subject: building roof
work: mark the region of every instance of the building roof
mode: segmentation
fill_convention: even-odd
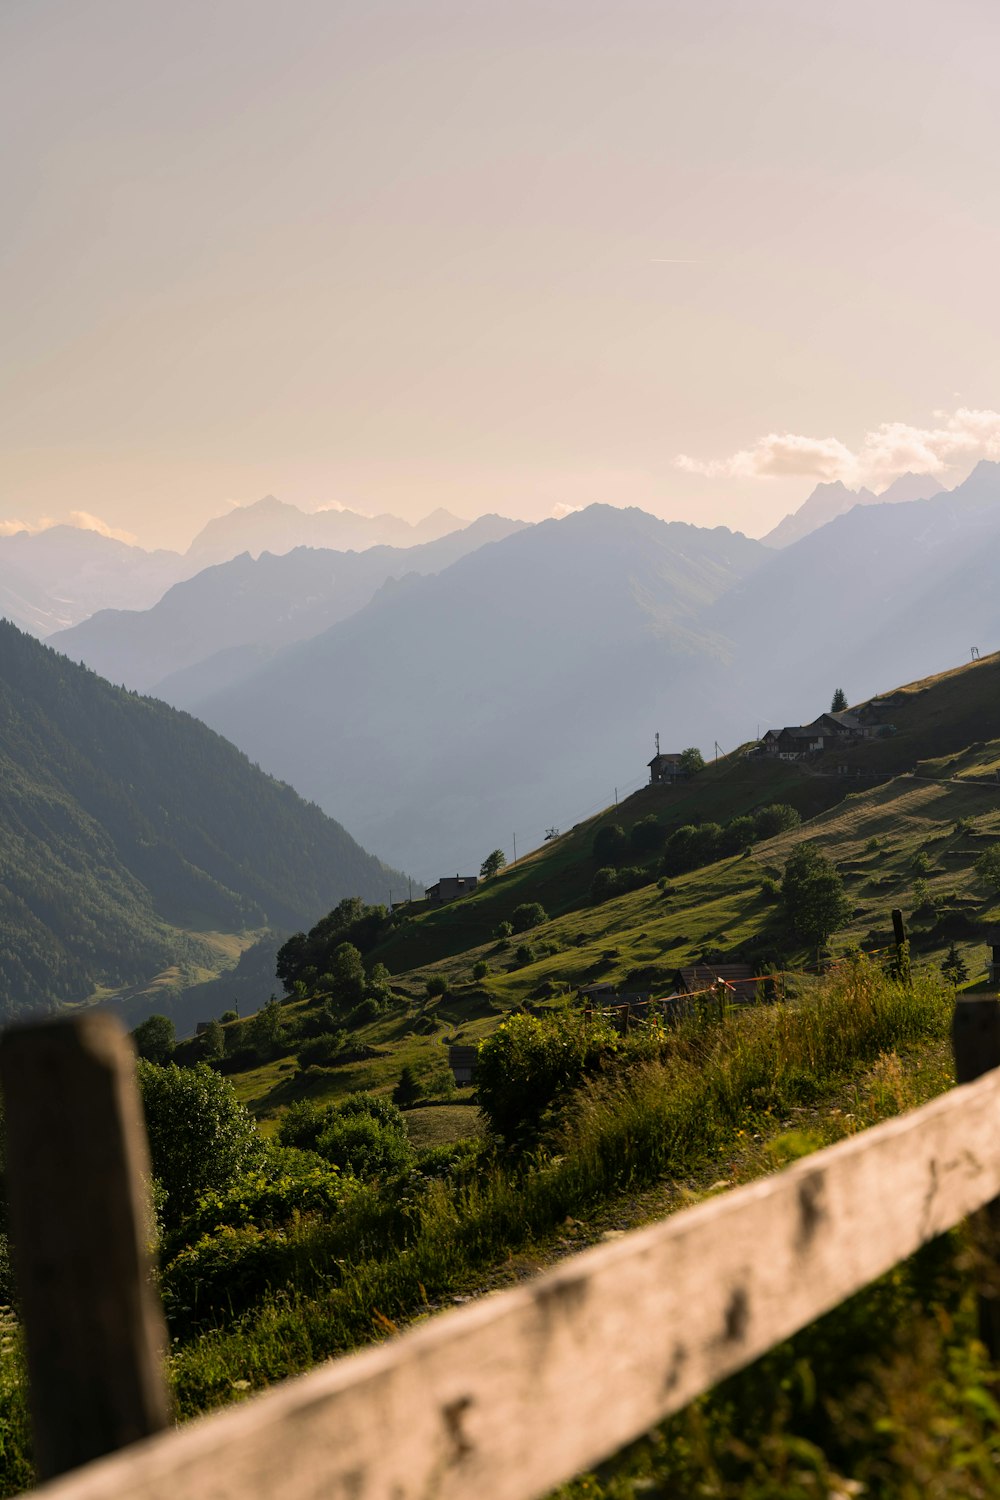
[[[816,727],[820,727],[826,724],[833,723],[845,729],[859,729],[863,727],[860,719],[854,713],[847,711],[834,712],[830,711],[819,716],[812,724]]]

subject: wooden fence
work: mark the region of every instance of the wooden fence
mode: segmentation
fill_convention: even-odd
[[[954,1038],[959,1086],[915,1112],[888,1121],[763,1179],[574,1256],[525,1285],[444,1314],[378,1346],[338,1359],[218,1414],[152,1436],[51,1480],[35,1493],[47,1500],[394,1500],[530,1500],[601,1460],[874,1280],[929,1240],[1000,1197],[1000,1002],[958,1001]],[[166,1421],[162,1404],[147,1394],[159,1328],[128,1265],[142,1232],[136,1174],[142,1171],[142,1145],[108,1155],[106,1138],[98,1142],[106,1184],[120,1172],[119,1197],[131,1207],[112,1216],[131,1248],[113,1258],[116,1278],[127,1277],[125,1314],[107,1286],[94,1303],[96,1220],[78,1190],[58,1269],[58,1237],[45,1240],[39,1272],[23,1192],[16,1188],[27,1140],[39,1133],[39,1087],[74,1072],[66,1057],[90,1055],[88,1088],[120,1106],[117,1132],[134,1143],[138,1128],[127,1045],[108,1031],[107,1018],[85,1019],[7,1035],[0,1052],[9,1115],[14,1231],[24,1237],[18,1249],[35,1418],[50,1475],[66,1465],[66,1447],[49,1429],[73,1423],[74,1402],[96,1416],[106,1448],[138,1424],[151,1431]],[[56,1352],[55,1329],[76,1296],[73,1239],[80,1229],[88,1313],[102,1328],[86,1332],[77,1306],[71,1359]],[[92,1170],[91,1113],[77,1115],[73,1140],[59,1148],[73,1173]],[[52,1178],[36,1139],[29,1196],[43,1194]],[[55,1309],[31,1289],[41,1273],[51,1302],[54,1275],[71,1299]],[[996,1349],[994,1304],[982,1302],[983,1332]],[[54,1379],[63,1408],[54,1410],[44,1388]],[[96,1217],[108,1212],[107,1188]]]

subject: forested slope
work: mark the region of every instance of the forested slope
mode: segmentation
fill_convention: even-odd
[[[349,893],[383,899],[391,872],[313,805],[263,773],[226,741],[186,714],[112,686],[2,621],[0,625],[0,1007],[8,1016],[27,1007],[83,998],[95,987],[136,983],[197,951],[199,932],[300,926]]]

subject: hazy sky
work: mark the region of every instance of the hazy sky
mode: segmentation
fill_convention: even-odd
[[[415,517],[441,503],[467,516],[492,509],[533,518],[600,499],[759,534],[801,501],[821,476],[882,485],[903,468],[934,465],[947,481],[983,454],[1000,457],[1000,188],[1000,7],[988,0],[394,0],[4,0],[0,10],[0,197],[5,209],[0,254],[0,522],[85,512],[148,543],[184,545],[207,517],[270,492],[308,507],[336,502]]]

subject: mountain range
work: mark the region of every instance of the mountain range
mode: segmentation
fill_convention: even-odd
[[[194,707],[199,700],[249,674],[285,646],[317,634],[360,609],[390,577],[438,572],[479,547],[523,529],[526,523],[488,515],[437,540],[406,548],[379,546],[349,553],[301,546],[278,557],[267,551],[255,559],[247,552],[174,585],[153,607],[142,611],[102,610],[74,628],[50,636],[52,646],[112,681],[145,692],[154,692],[179,707]]]
[[[308,925],[346,894],[384,901],[389,886],[404,879],[363,850],[336,822],[267,775],[205,725],[163,704],[114,687],[5,622],[0,624],[0,1014],[6,1017],[66,1001],[80,1001],[97,992],[147,984],[158,974],[180,964],[207,976],[221,967],[220,953],[266,927],[288,930]]]
[[[364,843],[392,850],[392,858],[424,877],[477,866],[491,848],[540,841],[546,827],[571,821],[598,798],[611,800],[615,777],[639,774],[657,728],[687,744],[710,741],[717,724],[732,725],[733,713],[717,709],[725,701],[732,644],[700,623],[707,608],[773,555],[741,534],[658,520],[640,511],[596,505],[562,520],[543,522],[480,548],[437,575],[388,582],[363,609],[310,640],[289,647],[248,677],[198,702],[198,715],[343,821]]]
[[[898,681],[943,669],[998,641],[1000,612],[993,602],[993,550],[1000,537],[1000,465],[984,461],[956,488],[925,499],[868,499],[780,550],[726,530],[663,522],[638,511],[601,506],[529,527],[489,518],[443,540],[402,551],[378,547],[356,554],[297,549],[283,557],[241,557],[178,585],[149,612],[99,616],[55,641],[99,670],[189,709],[350,829],[363,844],[426,879],[474,871],[490,848],[528,847],[641,779],[658,731],[665,749],[732,747],[801,714],[803,702],[824,710],[838,685],[854,700]]]
[[[1000,606],[995,598],[996,550],[1000,543],[1000,464],[983,460],[960,486],[927,499],[881,505],[860,505],[767,560],[749,586],[739,585],[706,617],[713,628],[735,643],[734,668],[743,683],[753,690],[757,716],[776,721],[813,696],[818,712],[838,684],[854,702],[900,681],[941,671],[969,658],[972,647],[991,652],[1000,640]]]
[[[439,539],[469,524],[441,507],[415,524],[389,514],[370,516],[341,507],[309,512],[269,495],[252,504],[236,508],[208,522],[190,544],[186,556],[198,569],[248,552],[255,557],[266,551],[279,555],[302,546],[340,550],[365,549],[377,545],[407,547]]]
[[[269,496],[254,504],[235,508],[206,524],[185,553],[146,549],[82,526],[56,525],[37,531],[22,530],[0,538],[0,614],[40,638],[75,625],[102,609],[148,609],[174,584],[209,566],[248,552],[255,557],[266,550],[278,555],[301,546],[365,549],[377,545],[404,548],[436,540],[462,529],[467,523],[440,509],[414,525],[391,515],[370,517],[348,510],[330,510],[311,514]]]
[[[983,461],[961,486],[928,499],[858,505],[787,548],[776,550],[733,533],[662,522],[642,513],[599,506],[488,544],[436,575],[388,582],[360,611],[197,700],[198,715],[345,823],[362,842],[427,879],[449,872],[473,873],[489,848],[529,846],[614,795],[614,784],[640,779],[657,730],[665,749],[733,747],[773,724],[795,721],[805,703],[824,710],[838,685],[854,700],[900,680],[947,668],[1000,640],[1000,614],[992,586],[994,545],[1000,541],[1000,465]]]
[[[784,548],[808,535],[857,505],[889,504],[928,498],[942,492],[944,486],[934,476],[907,472],[896,479],[883,491],[878,494],[864,487],[854,491],[839,481],[818,484],[804,503],[794,512],[788,515],[761,539],[765,545],[775,548]]]

